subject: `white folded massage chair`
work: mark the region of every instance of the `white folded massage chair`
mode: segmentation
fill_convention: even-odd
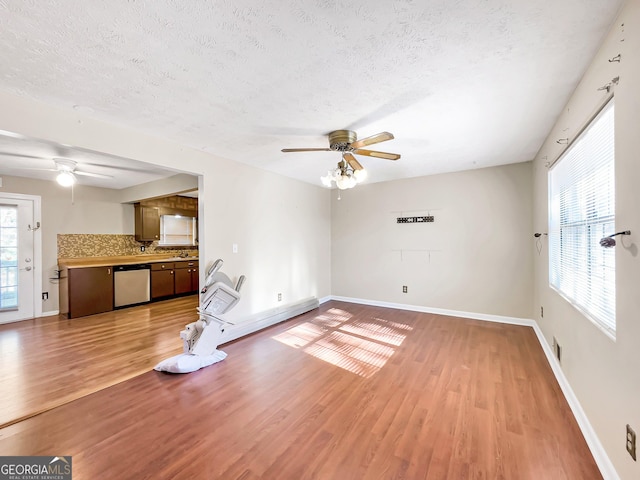
[[[225,328],[233,323],[219,316],[233,309],[240,299],[240,290],[245,280],[245,275],[240,276],[235,286],[227,275],[219,271],[223,264],[222,260],[218,259],[208,268],[205,284],[200,293],[199,320],[186,325],[184,330],[180,331],[180,337],[183,341],[183,349],[185,354],[208,356],[215,354]]]

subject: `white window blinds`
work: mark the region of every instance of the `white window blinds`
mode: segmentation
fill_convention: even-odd
[[[615,312],[615,248],[604,248],[599,245],[600,238],[615,233],[614,129],[614,103],[612,99],[561,157],[549,172],[549,284],[584,314],[611,335],[615,336],[616,321]]]

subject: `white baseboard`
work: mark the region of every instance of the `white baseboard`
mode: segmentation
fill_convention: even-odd
[[[569,383],[551,348],[538,325],[535,321],[533,328],[550,366],[561,389],[583,434],[589,448],[599,468],[602,475],[605,480],[619,480],[619,476],[616,471],[597,435],[589,421],[587,416]]]
[[[523,318],[493,315],[444,309],[405,304],[387,302],[347,297],[335,296],[331,296],[332,300],[389,308],[435,314],[447,316],[453,316],[472,319],[488,321],[509,324],[531,326],[535,324],[534,320]]]
[[[322,304],[333,299],[332,296],[326,296],[319,299],[319,304]]]
[[[547,342],[536,320],[523,318],[502,316],[410,305],[338,296],[331,296],[331,300],[389,308],[428,313],[502,323],[526,326],[532,327],[557,381],[565,397],[601,473],[605,480],[620,480],[614,467],[580,403],[574,393],[550,346]]]
[[[40,315],[40,317],[44,317],[53,316],[59,315],[59,310],[53,310],[55,311],[50,311],[42,312]]]
[[[226,327],[219,343],[223,344],[266,328],[312,310],[319,306],[318,298],[312,297],[307,299],[294,303],[275,308],[255,314],[239,323]]]

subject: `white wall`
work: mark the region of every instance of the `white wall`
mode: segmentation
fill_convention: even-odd
[[[246,316],[312,296],[320,298],[331,294],[330,275],[331,231],[329,192],[324,189],[247,166],[200,151],[115,125],[85,117],[70,106],[66,110],[24,97],[0,91],[0,129],[173,168],[202,176],[200,194],[204,227],[200,240],[200,256],[203,263],[219,258],[225,259],[224,271],[233,278],[244,273],[248,278],[243,290],[243,300],[232,313],[231,319],[240,320]],[[239,253],[231,254],[232,243],[238,243]],[[277,293],[283,293],[283,302],[277,302]]]
[[[41,222],[42,246],[42,288],[49,293],[49,300],[42,301],[42,313],[54,312],[58,310],[58,282],[51,280],[57,267],[57,234],[134,234],[134,212],[133,205],[124,205],[120,203],[120,191],[115,190],[77,185],[74,189],[75,203],[71,203],[71,189],[59,186],[56,182],[36,180],[19,177],[3,176],[0,193],[17,193],[41,196],[41,218],[35,220]],[[35,293],[40,298],[40,292]]]
[[[621,479],[640,479],[640,463],[634,462],[625,449],[625,424],[629,424],[640,433],[640,296],[637,289],[640,284],[640,257],[637,252],[640,239],[640,56],[640,2],[633,0],[626,4],[608,36],[534,161],[534,229],[547,232],[547,169],[544,163],[556,159],[562,147],[555,142],[561,138],[573,138],[602,102],[607,94],[597,89],[619,75],[621,83],[615,89],[616,197],[616,230],[631,230],[632,236],[619,239],[616,247],[617,333],[615,341],[610,339],[548,286],[548,252],[546,240],[541,256],[535,256],[535,289],[534,314],[548,342],[555,336],[562,347],[562,368]],[[623,55],[621,63],[607,61],[619,54]],[[544,318],[540,318],[540,306],[544,306]]]
[[[531,229],[532,217],[531,163],[513,165],[365,185],[343,192],[339,201],[333,193],[332,204],[332,294],[341,296],[477,313],[529,318],[531,313],[533,233]],[[396,217],[425,215],[434,214],[435,223],[397,224]],[[408,286],[408,294],[402,294],[402,285]]]

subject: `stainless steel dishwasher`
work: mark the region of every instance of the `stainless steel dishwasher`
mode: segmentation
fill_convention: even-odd
[[[128,306],[150,302],[150,264],[136,264],[134,265],[123,265],[114,267],[114,306],[115,308]]]

